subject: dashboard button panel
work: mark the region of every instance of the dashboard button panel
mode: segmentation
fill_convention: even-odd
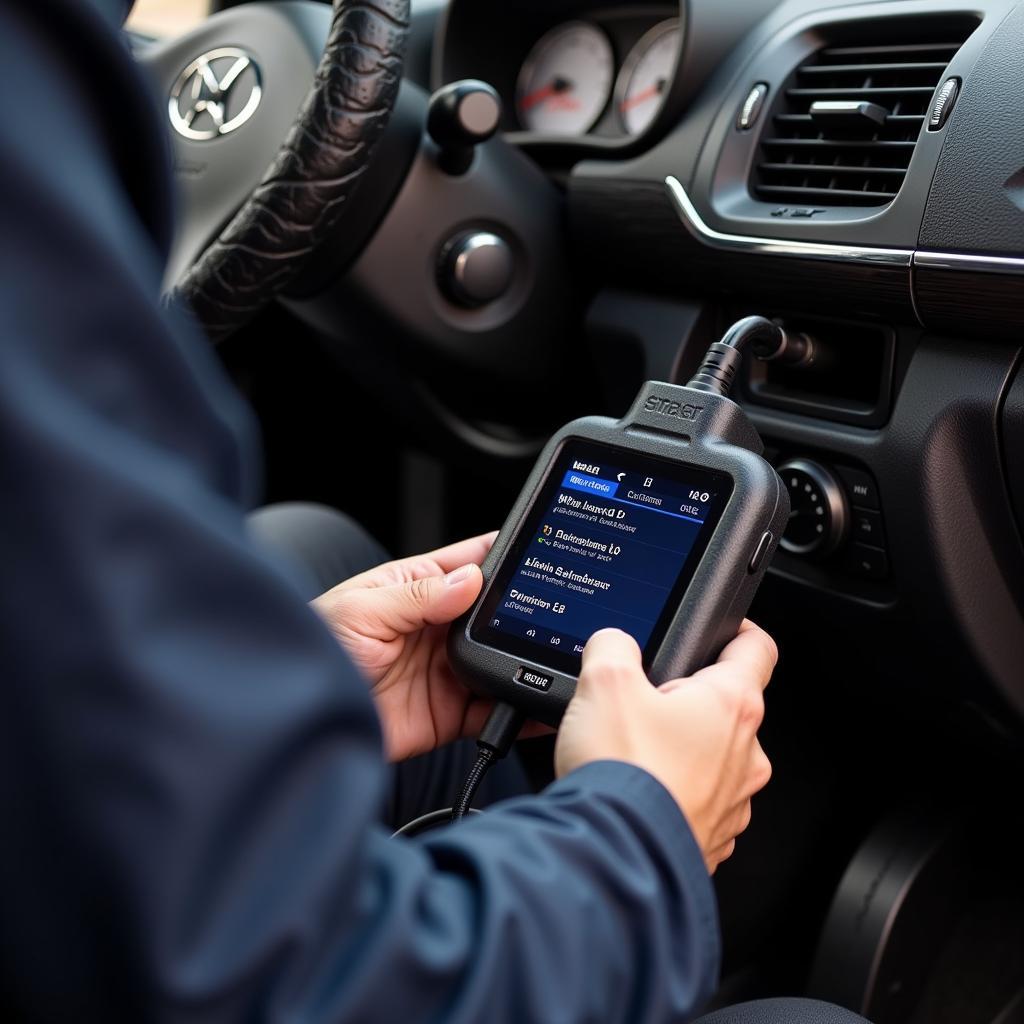
[[[792,515],[779,545],[782,552],[785,571],[804,575],[798,563],[807,563],[807,580],[822,585],[826,580],[838,590],[851,587],[853,577],[874,582],[887,579],[890,569],[879,489],[873,476],[865,468],[833,463],[826,453],[808,453],[765,441],[766,458],[775,466],[790,494]],[[757,571],[756,561],[761,554],[760,545],[752,558],[750,572]]]
[[[854,509],[852,516],[852,529],[851,534],[853,539],[858,542],[880,547],[884,547],[884,538],[881,513],[877,511],[862,509]]]
[[[881,509],[876,483],[870,475],[862,470],[845,466],[837,466],[836,471],[848,491],[853,505],[858,507],[876,510]]]
[[[888,574],[888,560],[886,552],[879,548],[855,542],[850,548],[846,558],[845,567],[851,574],[874,580],[884,579]]]

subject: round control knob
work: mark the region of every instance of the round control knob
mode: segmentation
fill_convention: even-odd
[[[479,307],[495,300],[505,293],[512,281],[514,266],[512,250],[506,241],[498,235],[488,231],[474,231],[458,235],[447,244],[442,253],[440,269],[440,286],[452,301],[468,308]]]
[[[791,512],[780,546],[787,552],[798,555],[823,557],[835,550],[844,539],[848,530],[849,514],[846,497],[840,485],[831,472],[818,463],[805,459],[793,459],[779,465],[778,472],[790,495]]]
[[[502,107],[498,94],[489,84],[478,80],[466,79],[449,84],[436,91],[430,98],[427,117],[427,132],[440,149],[438,162],[444,170],[453,175],[462,175],[472,163],[474,148],[492,137],[499,126]]]

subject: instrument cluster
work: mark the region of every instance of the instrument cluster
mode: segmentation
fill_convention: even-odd
[[[590,134],[609,137],[641,136],[653,122],[664,101],[676,69],[684,27],[679,17],[637,19],[596,15],[564,21],[548,29],[533,42],[519,68],[515,84],[514,110],[518,130],[546,136],[574,137]]]

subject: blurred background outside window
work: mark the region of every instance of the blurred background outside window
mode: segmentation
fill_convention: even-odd
[[[211,7],[211,0],[136,0],[127,24],[130,29],[142,35],[160,38],[179,35],[192,28],[206,17]],[[447,0],[412,0],[412,9],[419,11],[442,5]]]
[[[144,35],[157,37],[172,36],[185,32],[203,19],[209,10],[209,0],[137,0],[128,21],[128,27]]]

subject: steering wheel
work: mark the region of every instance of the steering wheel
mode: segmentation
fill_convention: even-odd
[[[184,300],[213,342],[226,338],[294,280],[314,250],[338,230],[365,175],[395,105],[401,81],[410,14],[410,0],[335,0],[326,44],[316,70],[314,82],[280,148],[244,202],[173,288],[172,300]],[[171,89],[168,108],[171,124],[180,137],[194,143],[228,142],[227,137],[255,114],[263,98],[265,74],[245,47],[227,46],[211,48],[193,59],[179,73]],[[258,35],[269,11],[249,12]],[[187,37],[168,49],[175,53],[192,41]],[[167,64],[170,52],[159,54]]]
[[[136,59],[166,106],[178,195],[178,220],[164,287],[189,306],[214,342],[230,336],[274,297],[378,397],[422,434],[427,424],[464,447],[499,456],[521,457],[546,430],[537,407],[523,405],[524,387],[548,387],[571,343],[576,300],[567,250],[564,196],[547,174],[498,132],[498,113],[478,132],[465,98],[490,89],[480,83],[452,83],[431,96],[402,75],[410,20],[410,0],[335,0],[333,7],[313,0],[258,0],[219,11],[180,38],[136,45]]]

